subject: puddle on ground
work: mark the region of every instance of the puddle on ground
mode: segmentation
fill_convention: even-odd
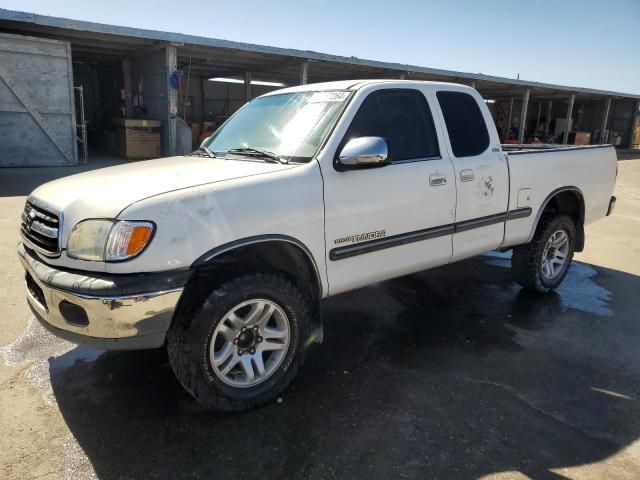
[[[51,382],[51,369],[59,371],[69,368],[77,361],[94,361],[105,352],[76,345],[56,337],[47,331],[32,315],[24,331],[15,341],[8,345],[0,348],[0,353],[4,358],[6,365],[10,367],[19,367],[31,364],[25,375],[28,380],[35,386],[43,390],[43,400],[49,405],[55,404]]]
[[[96,360],[105,352],[76,345],[56,337],[47,331],[32,315],[23,333],[12,343],[0,348],[0,354],[4,359],[6,365],[10,367],[22,367],[30,364],[25,376],[34,386],[43,392],[43,400],[48,405],[55,405],[56,402],[51,381],[51,372],[61,373],[72,367],[76,362],[81,361],[91,362]],[[68,433],[62,437],[55,439],[54,443],[61,445],[65,453],[64,478],[69,479],[93,480],[97,478],[89,460],[71,433]]]
[[[561,284],[555,291],[560,297],[562,306],[566,309],[573,309],[601,316],[612,316],[613,313],[608,304],[611,298],[611,292],[594,282],[597,272],[593,267],[574,261],[571,265],[566,277]],[[484,255],[486,264],[504,268],[511,268],[511,252],[492,252]]]

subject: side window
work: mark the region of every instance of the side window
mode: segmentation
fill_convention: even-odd
[[[395,161],[408,160],[439,156],[439,146],[430,109],[425,98],[420,92],[413,90],[383,90],[371,93],[361,105],[350,126],[345,137],[345,142],[353,138],[365,136],[376,136],[385,138],[388,144],[390,160]]]
[[[476,101],[471,95],[462,92],[446,91],[439,91],[437,97],[443,114],[454,156],[459,157],[475,156],[484,152],[488,147],[490,142],[489,135],[484,118]]]

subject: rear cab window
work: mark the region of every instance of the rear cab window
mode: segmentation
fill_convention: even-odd
[[[374,91],[366,97],[355,116],[343,140],[343,145],[353,138],[368,136],[382,137],[387,141],[390,159],[393,163],[423,159],[440,158],[439,144],[430,108],[426,99],[422,93],[416,90],[400,89]]]
[[[480,155],[489,147],[490,139],[484,117],[475,98],[467,93],[454,91],[439,91],[436,95],[443,115],[454,157],[467,157]]]

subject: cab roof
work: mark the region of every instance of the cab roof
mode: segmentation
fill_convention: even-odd
[[[433,85],[455,87],[459,88],[464,87],[471,89],[469,86],[462,84],[447,82],[409,80],[392,79],[356,79],[352,80],[347,80],[308,84],[289,87],[272,91],[261,96],[268,96],[277,94],[313,91],[344,90],[357,90],[365,86],[379,84],[393,83],[398,84],[402,84],[407,86],[416,85]]]

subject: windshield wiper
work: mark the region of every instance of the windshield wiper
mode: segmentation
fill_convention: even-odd
[[[203,154],[210,158],[216,158],[216,154],[204,146],[202,146],[197,149],[189,154],[187,155],[190,156],[202,156],[202,153]]]
[[[275,163],[288,164],[288,160],[279,157],[275,154],[269,151],[261,150],[249,147],[239,147],[228,150],[228,153],[235,154],[239,154],[267,159]]]

